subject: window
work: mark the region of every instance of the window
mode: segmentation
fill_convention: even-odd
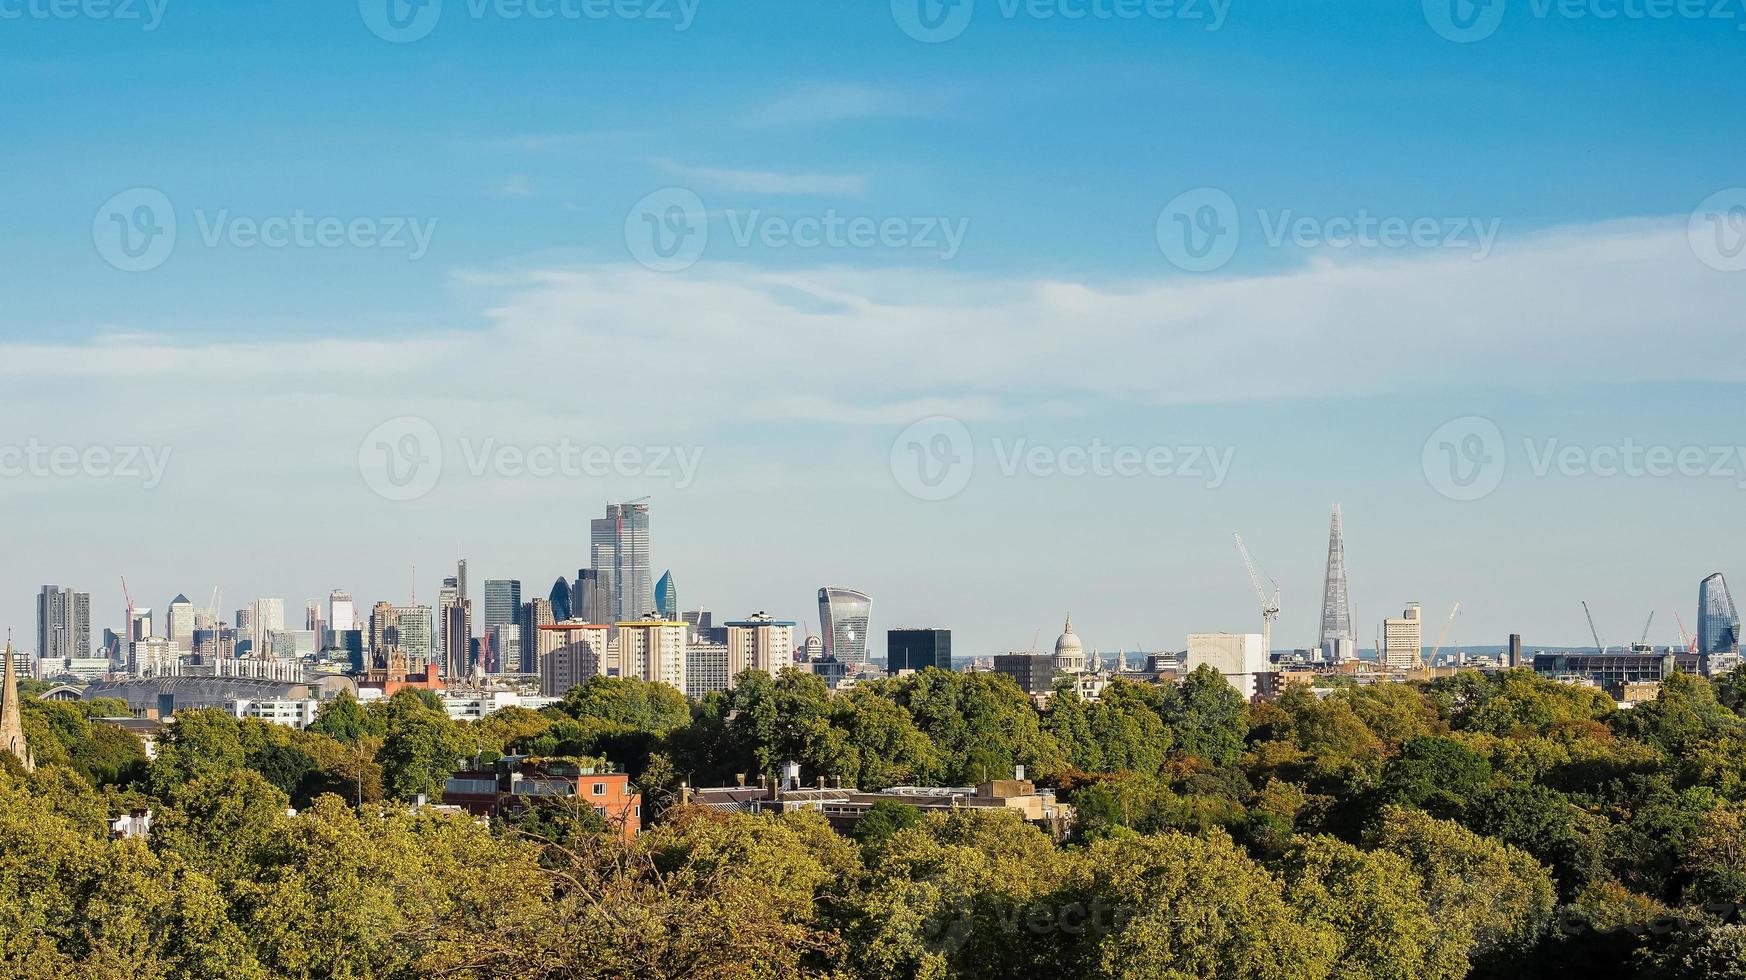
[[[606,784],[597,782],[592,785],[592,795],[597,796],[604,796],[606,793]]]

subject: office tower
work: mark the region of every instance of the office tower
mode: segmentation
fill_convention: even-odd
[[[654,596],[654,610],[667,620],[675,620],[679,619],[676,589],[673,581],[672,572],[670,570],[663,573],[655,587]]]
[[[748,670],[757,670],[773,676],[792,665],[793,635],[795,623],[775,620],[764,612],[758,612],[741,621],[727,623],[728,673],[730,688],[735,684],[740,674]]]
[[[68,659],[89,657],[91,649],[90,598],[89,593],[81,593],[55,586],[43,586],[37,598],[37,645],[35,653],[38,659],[57,661]]]
[[[686,624],[679,621],[667,621],[652,616],[638,620],[617,623],[621,676],[639,677],[644,680],[663,682],[683,692],[686,679]]]
[[[541,694],[548,697],[562,697],[570,690],[594,676],[606,676],[607,646],[610,627],[604,624],[592,624],[571,621],[544,625],[539,628],[542,635],[541,645],[547,648],[541,658]]]
[[[561,575],[554,584],[549,594],[549,602],[552,608],[552,614],[555,622],[562,622],[573,618],[572,590],[570,583]]]
[[[357,622],[356,606],[352,596],[349,592],[335,590],[330,593],[328,604],[328,628],[338,633],[361,629],[361,624]]]
[[[150,608],[134,607],[133,612],[133,619],[129,641],[128,659],[131,666],[134,650],[138,644],[152,638],[154,634],[152,612]]]
[[[522,583],[518,580],[499,580],[486,580],[484,588],[483,626],[487,629],[498,626],[510,626],[516,624],[522,603],[521,595]]]
[[[906,670],[916,671],[933,668],[949,671],[953,669],[951,646],[951,631],[947,629],[919,628],[888,629],[887,638],[887,671],[894,675]]]
[[[459,603],[460,593],[457,577],[449,576],[444,578],[440,587],[436,607],[436,619],[438,632],[437,647],[438,651],[446,651],[450,645],[447,630],[449,609]]]
[[[522,661],[522,672],[540,674],[543,679],[545,656],[555,647],[556,637],[541,628],[555,624],[553,608],[549,599],[535,598],[522,606],[520,625],[521,636],[520,645]]]
[[[371,662],[367,659],[364,630],[354,629],[332,631],[331,649],[337,651],[336,657],[348,664],[351,671],[362,672],[369,668]]]
[[[457,561],[457,572],[455,579],[459,596],[463,600],[470,601],[470,593],[468,577],[468,563],[464,558]]]
[[[1048,694],[1052,691],[1055,674],[1053,657],[1047,655],[1024,653],[993,656],[993,671],[1012,679],[1025,694],[1032,695]]]
[[[705,632],[713,629],[713,614],[705,610],[699,609],[698,610],[685,612],[678,618],[687,623],[690,628],[693,640],[703,636]]]
[[[851,666],[862,666],[868,662],[867,639],[872,598],[855,590],[837,587],[826,587],[819,590],[820,620],[823,634],[826,655]]]
[[[1333,509],[1330,530],[1318,648],[1323,659],[1332,663],[1343,663],[1357,658],[1357,642],[1350,602],[1347,568],[1344,549],[1342,516],[1340,506],[1336,504]]]
[[[590,568],[580,568],[572,589],[572,611],[575,618],[596,623],[609,623],[616,620],[615,611],[611,609],[602,597],[598,570]]]
[[[1064,631],[1058,638],[1055,645],[1055,668],[1058,673],[1070,673],[1074,674],[1085,673],[1087,669],[1087,660],[1081,640],[1073,631],[1070,615],[1066,618]]]
[[[1522,645],[1522,639],[1521,634],[1510,634],[1503,665],[1507,669],[1512,669],[1523,666]]]
[[[1257,692],[1257,675],[1268,672],[1272,666],[1264,634],[1197,633],[1188,635],[1184,669],[1190,671],[1203,665],[1211,665],[1246,699],[1254,697]]]
[[[279,598],[260,598],[252,603],[250,609],[249,638],[256,658],[267,657],[270,647],[267,635],[285,630],[284,600]]]
[[[178,594],[167,607],[165,618],[165,636],[182,653],[191,653],[193,648],[192,635],[194,627],[195,611],[192,604],[184,594]]]
[[[23,728],[13,647],[9,638],[5,650],[4,679],[0,687],[0,752],[10,753],[26,771],[34,770],[34,763]]]
[[[409,670],[416,672],[422,670],[429,663],[437,649],[435,645],[436,633],[434,615],[430,606],[393,607],[399,648],[406,658]]]
[[[306,601],[305,616],[305,631],[312,633],[318,650],[324,649],[328,646],[329,636],[328,624],[323,612],[323,608],[319,600],[313,598]]]
[[[471,603],[465,600],[451,601],[443,610],[443,669],[445,679],[452,685],[457,684],[471,674]]]
[[[717,643],[692,639],[686,646],[686,678],[685,695],[695,699],[700,699],[711,693],[730,690],[732,677],[729,667],[729,646],[724,643]]]
[[[1718,572],[1706,577],[1700,584],[1697,629],[1700,654],[1726,654],[1739,652],[1741,623],[1736,608],[1722,573]]]
[[[1412,669],[1422,666],[1422,642],[1420,604],[1415,602],[1408,605],[1401,618],[1390,618],[1384,620],[1382,662],[1384,666],[1396,669]]]
[[[390,649],[399,647],[398,617],[397,608],[387,601],[380,601],[373,607],[370,618],[367,642],[372,658],[386,658]]]
[[[518,618],[517,622],[487,626],[479,642],[480,658],[488,674],[525,673],[522,661],[521,642],[521,626]]]
[[[608,504],[605,518],[590,521],[591,566],[599,573],[599,587],[605,594],[606,608],[614,610],[614,618],[621,622],[637,619],[655,610],[650,558],[650,506],[646,503]]]

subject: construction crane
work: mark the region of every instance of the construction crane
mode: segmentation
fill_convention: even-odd
[[[1656,613],[1652,610],[1646,622],[1641,639],[1638,645],[1642,647],[1647,647],[1649,634]]]
[[[1264,649],[1271,656],[1271,634],[1272,624],[1277,620],[1280,610],[1280,589],[1272,579],[1268,577],[1268,583],[1273,586],[1272,596],[1268,595],[1262,583],[1262,576],[1240,535],[1235,534],[1235,541],[1255,590],[1260,605],[1264,629]]]
[[[1689,653],[1696,654],[1698,650],[1698,636],[1694,634],[1688,634],[1684,626],[1682,618],[1676,611],[1675,615],[1679,630],[1681,646]]]
[[[1592,614],[1585,599],[1582,603],[1591,631],[1594,639],[1597,653],[1605,654],[1606,648],[1599,635],[1593,619]]]
[[[126,656],[126,669],[130,671],[134,670],[135,638],[135,606],[125,580],[125,576],[121,576],[121,583],[126,603],[126,617],[123,633]]]
[[[1431,665],[1435,665],[1440,651],[1461,608],[1461,604],[1458,600],[1454,605],[1437,639],[1430,662]]]

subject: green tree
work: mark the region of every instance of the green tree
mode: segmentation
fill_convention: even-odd
[[[1309,921],[1319,924],[1337,940],[1335,974],[1343,978],[1397,978],[1403,980],[1434,978],[1460,979],[1468,974],[1467,950],[1453,941],[1456,937],[1437,928],[1420,881],[1405,858],[1389,851],[1364,851],[1328,836],[1309,837],[1288,850],[1282,864],[1286,900]]]
[[[472,746],[464,732],[444,714],[429,709],[421,699],[403,690],[390,699],[386,734],[380,755],[384,787],[388,795],[396,799],[408,801],[422,795],[434,801],[440,799],[446,780],[458,770],[464,758],[471,754]]]
[[[1162,715],[1177,750],[1199,756],[1219,767],[1234,764],[1242,755],[1248,728],[1247,703],[1216,669],[1204,664],[1168,689],[1161,704]]]

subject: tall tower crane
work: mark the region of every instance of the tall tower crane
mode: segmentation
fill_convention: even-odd
[[[1273,623],[1277,620],[1280,610],[1280,589],[1272,579],[1268,577],[1268,583],[1274,588],[1270,597],[1262,583],[1262,575],[1239,534],[1235,534],[1235,541],[1257,595],[1263,619],[1264,644],[1267,653],[1271,655],[1271,632]]]
[[[1439,634],[1430,659],[1430,665],[1435,665],[1441,649],[1461,609],[1461,604],[1458,600],[1454,605],[1448,618]]]
[[[121,583],[126,604],[126,617],[123,633],[125,642],[126,664],[126,669],[130,671],[134,670],[135,658],[135,606],[125,580],[125,576],[121,576]]]
[[[1656,613],[1652,610],[1646,622],[1641,639],[1638,645],[1644,647],[1648,647],[1648,640],[1650,629],[1653,623]]]
[[[1605,654],[1606,648],[1599,635],[1587,603],[1584,599],[1582,603],[1595,644],[1597,653]]]

